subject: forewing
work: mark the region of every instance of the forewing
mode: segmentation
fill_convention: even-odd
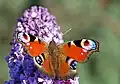
[[[38,38],[39,37],[34,36],[30,34],[21,32],[19,34],[17,31],[16,36],[16,38],[18,42],[21,42],[27,51],[28,54],[30,54],[30,56],[34,57],[35,56],[39,56],[39,55],[47,50],[47,45],[48,47],[47,43],[46,43]]]

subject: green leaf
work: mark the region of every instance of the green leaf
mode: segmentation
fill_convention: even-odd
[[[64,42],[69,42],[66,40],[64,40]]]

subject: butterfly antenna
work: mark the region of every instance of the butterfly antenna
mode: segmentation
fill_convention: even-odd
[[[71,30],[73,29],[71,28],[68,29],[68,30],[63,33],[64,36],[66,33],[67,33]]]

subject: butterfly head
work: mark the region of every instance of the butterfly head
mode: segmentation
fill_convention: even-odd
[[[51,45],[56,45],[55,41],[53,40],[48,44]]]

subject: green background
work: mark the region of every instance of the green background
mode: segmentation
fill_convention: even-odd
[[[26,9],[32,5],[40,5],[48,8],[51,14],[55,15],[57,19],[57,23],[61,26],[61,31],[64,32],[68,30],[70,28],[72,28],[72,30],[68,32],[68,33],[64,35],[64,40],[72,40],[84,38],[89,38],[94,39],[99,41],[100,45],[100,52],[98,53],[94,53],[90,61],[85,64],[79,64],[78,66],[78,70],[80,78],[80,83],[83,84],[120,84],[120,56],[120,9],[120,1],[118,0],[0,0],[0,84],[3,84],[4,81],[9,79],[9,73],[7,64],[4,58],[9,54],[11,46],[9,44],[12,38],[12,34],[14,29],[17,22],[17,18],[21,16],[25,9]]]

